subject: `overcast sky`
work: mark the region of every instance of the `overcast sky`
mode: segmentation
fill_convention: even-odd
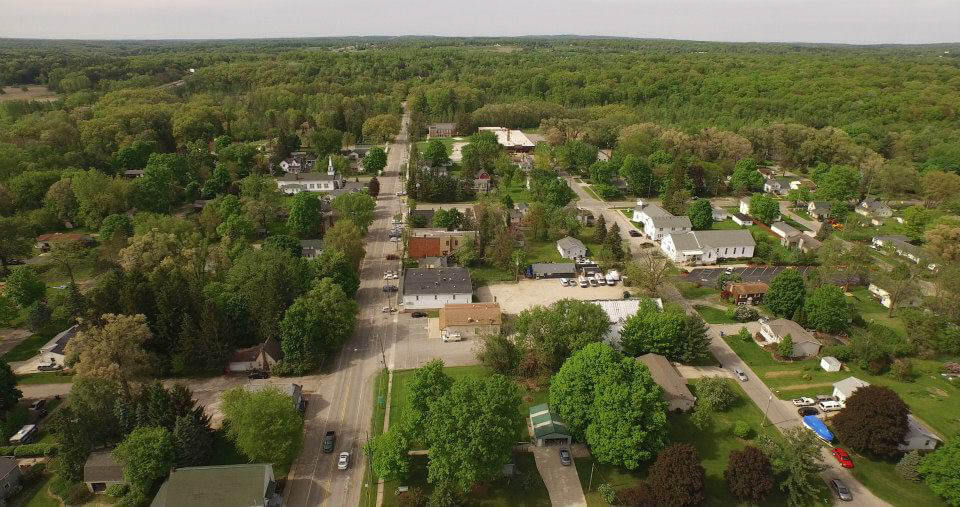
[[[146,38],[151,39],[340,36],[349,35],[436,35],[457,36],[575,34],[728,41],[772,41],[862,43],[907,43],[960,42],[960,0],[465,0],[35,0],[0,0],[0,37],[110,39]]]

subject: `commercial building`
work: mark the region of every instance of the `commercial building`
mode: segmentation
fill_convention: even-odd
[[[502,323],[502,315],[499,303],[470,303],[446,304],[439,310],[439,327],[442,335],[450,336],[455,334],[465,338],[489,335],[499,335]]]
[[[661,249],[666,256],[675,262],[687,264],[713,264],[722,259],[748,259],[753,257],[756,244],[750,232],[745,230],[707,230],[666,235],[661,242]]]
[[[439,309],[450,303],[472,303],[472,281],[468,269],[460,267],[447,267],[443,268],[428,269],[416,268],[407,269],[403,278],[402,299],[405,310]]]

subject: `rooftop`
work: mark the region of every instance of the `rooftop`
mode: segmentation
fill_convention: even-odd
[[[288,173],[276,178],[277,181],[293,183],[324,181],[337,180],[341,179],[341,175],[337,174],[331,175],[325,172],[308,172],[304,173]]]
[[[672,238],[675,248],[679,251],[700,251],[711,248],[742,247],[755,246],[756,244],[750,232],[745,230],[708,230],[706,231],[695,231],[668,235]]]
[[[91,452],[84,465],[83,470],[83,478],[84,482],[113,482],[124,481],[123,472],[123,466],[116,460],[111,451]]]
[[[780,231],[787,237],[794,236],[800,234],[800,231],[789,224],[785,222],[779,221],[771,224],[771,229],[775,229]]]
[[[642,200],[638,200],[637,205],[634,210],[642,213],[649,217],[669,217],[673,216],[672,214],[661,207],[659,205]]]
[[[855,391],[861,387],[865,387],[870,385],[869,383],[858,378],[852,376],[834,383],[833,385],[834,389],[840,392],[845,396],[848,397]]]
[[[745,282],[739,283],[730,283],[727,288],[728,292],[735,295],[765,294],[769,289],[768,284],[761,282],[755,282],[753,283]]]
[[[574,263],[534,263],[531,267],[534,274],[542,275],[555,274],[576,274],[576,267]]]
[[[499,144],[507,148],[516,147],[523,147],[532,148],[536,144],[530,140],[522,131],[503,127],[480,127],[478,131],[487,131],[493,133],[496,137]]]
[[[433,269],[421,268],[411,268],[406,270],[403,282],[403,293],[413,295],[448,294],[472,294],[472,281],[468,269],[461,267],[442,267]]]
[[[645,365],[649,370],[654,381],[663,388],[665,397],[668,401],[676,399],[695,401],[696,399],[688,388],[686,382],[676,369],[664,356],[652,353],[648,353],[636,358]]]
[[[439,310],[439,328],[443,329],[449,326],[492,325],[500,325],[502,322],[502,315],[499,303],[475,303],[447,304]]]
[[[566,424],[554,415],[546,403],[529,407],[529,419],[536,438],[550,437],[552,435],[570,436],[569,430]]]
[[[278,360],[282,357],[282,351],[279,342],[272,337],[267,339],[263,342],[254,346],[235,350],[235,351],[229,362],[250,362],[255,360],[260,356],[261,352],[265,352],[271,358]]]
[[[557,241],[557,245],[562,248],[566,250],[577,248],[578,249],[584,249],[585,247],[582,241],[572,237],[567,236]]]
[[[651,221],[652,225],[659,228],[663,227],[670,228],[681,228],[692,229],[692,224],[687,216],[652,216]]]
[[[767,324],[774,333],[779,337],[784,337],[790,335],[794,343],[805,343],[809,342],[820,343],[812,334],[797,323],[791,320],[782,318],[767,322]]]
[[[233,465],[190,467],[174,469],[160,488],[150,507],[183,506],[228,507],[245,507],[265,504],[265,499],[273,496],[276,484],[273,478],[272,466],[268,464],[241,464]]]
[[[51,352],[56,354],[65,355],[65,348],[68,342],[76,335],[79,330],[79,325],[74,325],[59,333],[43,346],[42,350]]]

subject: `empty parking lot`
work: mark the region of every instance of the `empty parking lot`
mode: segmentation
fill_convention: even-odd
[[[786,269],[794,269],[804,274],[813,267],[807,266],[753,266],[751,267],[744,267],[726,268],[722,267],[710,268],[695,268],[686,276],[686,280],[690,282],[702,284],[713,284],[722,273],[729,271],[740,276],[744,282],[763,282],[768,283],[778,274]]]

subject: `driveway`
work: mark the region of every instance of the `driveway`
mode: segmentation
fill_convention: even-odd
[[[624,290],[632,290],[619,284],[612,286],[602,286],[582,288],[578,286],[563,287],[558,279],[551,279],[529,280],[525,279],[515,283],[502,283],[489,285],[478,288],[475,293],[478,302],[498,302],[503,312],[510,314],[517,314],[524,310],[536,305],[546,306],[565,298],[584,300],[613,299],[617,300],[622,299]]]
[[[560,463],[558,446],[551,446],[543,447],[531,446],[530,450],[534,455],[537,468],[549,493],[552,507],[583,507],[587,505],[578,474],[575,465],[564,466]]]
[[[733,378],[733,375],[731,371],[721,367],[711,366],[699,366],[685,365],[678,363],[673,363],[675,367],[684,379],[695,379],[705,377],[716,377]]]
[[[479,364],[475,351],[478,340],[469,338],[459,342],[443,342],[440,337],[439,326],[439,318],[413,318],[408,314],[397,314],[395,318],[397,322],[397,338],[387,351],[387,361],[390,368],[398,370],[416,368],[433,359],[441,359],[446,366],[465,366]]]

